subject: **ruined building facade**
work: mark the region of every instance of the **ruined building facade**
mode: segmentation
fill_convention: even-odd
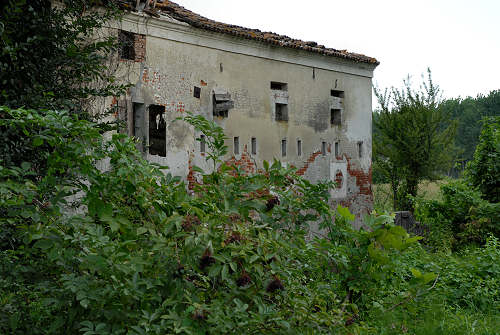
[[[174,120],[188,111],[214,121],[224,128],[229,152],[224,159],[233,161],[251,173],[261,167],[264,160],[271,161],[275,158],[298,169],[298,173],[312,181],[331,180],[337,182],[337,188],[332,191],[332,201],[348,206],[359,218],[372,209],[371,172],[372,128],[372,86],[371,79],[378,62],[373,58],[340,50],[330,49],[312,42],[304,42],[275,34],[219,23],[202,17],[169,1],[157,4],[152,13],[129,11],[115,29],[122,44],[120,66],[123,79],[134,84],[126,96],[114,101],[120,109],[119,115],[127,122],[129,134],[138,138],[147,159],[170,167],[170,172],[192,183],[196,181],[195,165],[210,170],[204,156],[205,146],[195,138],[202,136],[185,123]]]

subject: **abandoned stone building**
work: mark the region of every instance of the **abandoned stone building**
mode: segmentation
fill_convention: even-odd
[[[225,129],[229,151],[226,158],[250,172],[262,166],[263,160],[272,161],[275,157],[283,163],[295,166],[300,174],[312,181],[332,180],[338,183],[332,192],[332,201],[348,206],[358,219],[372,209],[371,173],[372,125],[372,75],[378,63],[376,59],[342,50],[331,49],[313,42],[305,42],[277,34],[225,24],[205,18],[186,9],[171,1],[156,2],[148,9],[137,0],[138,8],[131,8],[115,28],[119,38],[123,42],[120,57],[121,76],[135,85],[117,103],[128,126],[128,132],[143,142],[140,146],[147,160],[169,166],[171,173],[182,177],[190,183],[196,182],[196,174],[191,167],[199,166],[209,171],[211,166],[205,161],[206,146],[195,138],[202,136],[185,123],[174,120],[188,111],[215,121]]]

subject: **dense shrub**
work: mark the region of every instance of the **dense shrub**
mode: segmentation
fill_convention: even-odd
[[[430,232],[427,238],[427,243],[436,249],[459,249],[469,244],[483,245],[489,233],[500,238],[500,227],[497,222],[500,222],[500,203],[491,203],[481,198],[481,193],[464,180],[455,180],[441,186],[442,199],[438,200],[428,200],[418,199],[416,202],[416,213],[417,219],[429,226]]]
[[[0,280],[0,332],[11,334],[154,334],[177,333],[189,334],[278,333],[328,334],[358,321],[360,316],[382,292],[376,288],[386,282],[395,268],[394,258],[419,239],[409,237],[403,229],[392,224],[390,216],[372,217],[367,223],[373,231],[352,231],[349,221],[353,216],[340,206],[334,213],[328,204],[328,184],[312,184],[277,162],[264,165],[264,170],[252,175],[246,175],[234,167],[219,164],[221,158],[209,156],[219,168],[213,173],[199,173],[203,182],[190,194],[183,182],[144,160],[136,149],[134,141],[122,134],[105,141],[100,126],[64,112],[1,109],[0,126],[24,133],[32,147],[45,161],[43,170],[37,170],[28,158],[18,166],[13,160],[2,161],[0,185],[1,236],[0,271],[4,274]],[[205,133],[211,150],[224,152],[222,131],[212,123],[200,117],[189,116],[184,119]],[[328,238],[305,240],[306,229],[311,221],[317,222],[328,233]],[[425,285],[433,278],[431,274],[415,273],[415,288]],[[96,167],[107,161],[111,167],[103,171]]]

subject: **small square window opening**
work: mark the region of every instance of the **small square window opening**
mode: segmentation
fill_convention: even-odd
[[[321,147],[321,153],[324,157],[326,154],[326,143],[327,142],[323,141]]]
[[[288,87],[287,83],[273,82],[271,82],[270,85],[271,90],[276,90],[287,91]]]
[[[297,156],[302,156],[302,142],[299,138],[299,140],[297,140]]]
[[[363,142],[361,141],[357,143],[358,147],[358,157],[361,158],[363,157]]]
[[[284,104],[276,103],[275,106],[275,120],[278,121],[288,121],[288,105]]]
[[[194,97],[199,99],[201,95],[201,88],[196,86],[194,88],[193,95]]]
[[[330,121],[331,125],[341,125],[342,119],[342,114],[340,109],[331,109],[331,116]]]
[[[257,153],[257,144],[256,139],[257,138],[253,137],[251,139],[251,153],[252,155],[256,155]]]
[[[343,98],[344,98],[344,93],[343,91],[335,90],[331,90],[330,94],[332,97]]]

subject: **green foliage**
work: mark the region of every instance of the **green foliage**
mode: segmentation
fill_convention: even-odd
[[[401,210],[413,209],[413,205],[407,196],[416,196],[419,182],[425,179],[433,180],[442,172],[449,168],[453,162],[454,156],[453,140],[455,135],[456,126],[439,108],[440,99],[439,88],[433,84],[429,70],[428,78],[419,91],[414,90],[409,81],[405,81],[403,89],[392,88],[388,93],[387,88],[384,93],[374,89],[380,105],[380,109],[374,113],[374,173],[377,178],[388,181],[391,185],[393,196],[394,209]]]
[[[430,227],[430,233],[426,240],[429,245],[435,249],[440,250],[454,250],[462,248],[467,245],[472,244],[480,245],[484,243],[488,234],[492,234],[497,237],[500,237],[500,228],[498,224],[500,221],[500,203],[491,203],[483,199],[481,193],[464,180],[455,180],[441,186],[442,200],[428,200],[418,199],[416,202],[416,218]]]
[[[124,86],[116,84],[108,61],[111,53],[116,49],[116,38],[109,36],[99,36],[101,27],[110,19],[119,17],[119,12],[112,1],[81,0],[63,1],[64,5],[54,5],[48,0],[5,0],[0,6],[0,22],[2,26],[0,44],[0,104],[12,107],[48,108],[53,109],[66,108],[82,112],[81,106],[89,97],[119,95],[124,91]],[[99,1],[102,10],[97,11],[93,8]]]
[[[4,107],[0,126],[13,131],[23,132],[47,163],[42,170],[27,162],[2,161],[0,185],[1,236],[0,271],[5,274],[0,280],[0,332],[12,334],[55,334],[80,332],[86,334],[154,334],[177,333],[187,334],[278,333],[327,334],[336,329],[340,332],[372,304],[374,297],[380,297],[378,287],[389,280],[401,252],[418,240],[392,224],[389,216],[370,217],[371,230],[356,232],[351,229],[352,214],[340,206],[334,214],[328,205],[328,185],[312,185],[278,162],[266,165],[262,173],[247,176],[234,167],[221,165],[218,171],[202,176],[203,181],[190,196],[184,183],[144,160],[131,139],[117,133],[105,141],[100,126],[65,112],[14,110]],[[317,222],[328,231],[329,239],[305,240],[306,229],[311,222]],[[224,135],[214,125],[187,117],[187,121],[199,129],[212,129],[217,139],[206,139],[218,144]],[[416,271],[415,282],[404,289],[417,290],[425,286],[430,279]],[[103,170],[96,167],[109,161],[109,168]]]
[[[474,152],[478,143],[482,125],[481,120],[486,117],[500,116],[500,90],[495,90],[486,95],[479,95],[475,98],[469,97],[462,99],[447,99],[440,104],[440,107],[449,118],[457,120],[458,122],[457,134],[455,140],[456,146],[460,149],[459,162],[467,162],[473,159]]]
[[[483,198],[493,203],[500,203],[500,116],[496,117],[486,118],[483,121],[483,127],[479,139],[479,143],[476,148],[473,159],[468,164],[466,168],[466,178],[476,187],[480,190]]]

